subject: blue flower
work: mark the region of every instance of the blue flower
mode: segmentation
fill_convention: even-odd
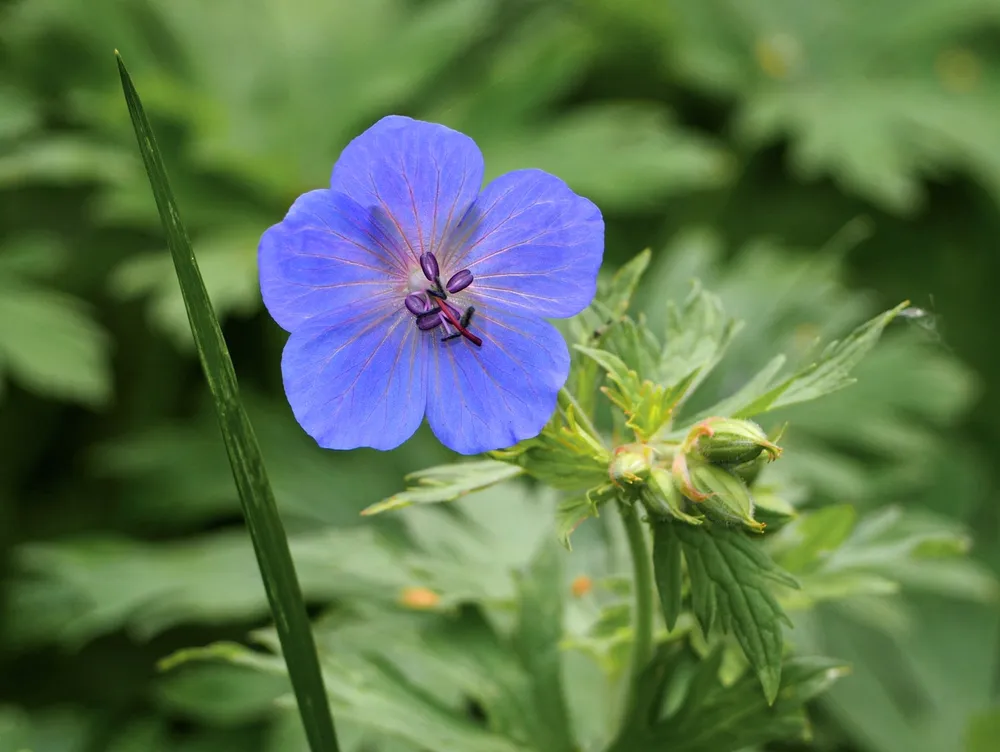
[[[260,282],[265,305],[276,322],[290,333],[282,358],[283,385],[297,421],[324,448],[347,449],[365,446],[385,450],[398,446],[414,433],[425,416],[439,440],[458,453],[471,454],[507,447],[538,434],[555,410],[557,394],[569,374],[569,353],[563,338],[545,318],[570,317],[592,301],[603,253],[604,227],[599,209],[554,176],[538,170],[519,170],[503,175],[482,188],[484,165],[480,150],[469,137],[440,125],[392,115],[379,121],[346,147],[333,169],[330,188],[307,192],[296,200],[283,220],[263,233],[259,246]]]

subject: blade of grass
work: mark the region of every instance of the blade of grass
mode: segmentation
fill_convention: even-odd
[[[230,463],[305,730],[312,752],[338,752],[338,745],[308,617],[283,526],[275,502],[254,432],[240,400],[234,369],[173,196],[156,142],[137,93],[120,55],[116,50],[116,57],[125,98],[179,281],[189,321],[203,370],[213,397]]]

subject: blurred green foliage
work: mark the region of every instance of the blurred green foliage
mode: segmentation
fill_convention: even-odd
[[[266,621],[266,606],[218,433],[200,379],[179,294],[118,87],[112,49],[125,54],[151,117],[213,301],[220,312],[311,605],[331,606],[319,638],[356,663],[329,669],[341,707],[364,707],[346,676],[374,677],[387,717],[419,719],[377,653],[394,650],[427,674],[422,693],[439,705],[473,699],[492,666],[463,666],[427,625],[452,606],[514,604],[520,591],[510,571],[530,566],[543,540],[553,538],[551,501],[514,482],[442,510],[417,507],[370,520],[357,512],[403,488],[403,474],[450,459],[426,432],[392,454],[322,452],[301,434],[282,399],[278,365],[283,336],[261,313],[255,266],[256,240],[301,191],[322,185],[342,145],[380,116],[392,112],[437,120],[470,133],[483,148],[490,176],[527,165],[552,170],[600,205],[608,221],[608,269],[650,246],[653,260],[639,293],[650,322],[665,323],[664,298],[684,299],[695,276],[747,325],[689,409],[699,411],[733,392],[781,351],[794,364],[808,360],[815,337],[833,338],[903,297],[928,310],[933,333],[905,320],[856,371],[857,385],[814,404],[790,407],[773,419],[791,421],[785,457],[773,470],[805,514],[776,535],[774,556],[804,584],[782,604],[796,622],[787,639],[806,654],[832,655],[853,668],[812,710],[812,735],[819,750],[984,752],[995,738],[1000,620],[987,572],[1000,568],[995,452],[1000,450],[1000,362],[994,342],[1000,227],[1000,0],[858,0],[823,4],[768,0],[422,0],[324,1],[7,0],[0,3],[0,522],[5,592],[0,659],[0,751],[287,750],[302,748],[283,678],[221,661],[195,662],[161,674],[155,663],[180,647],[241,639]],[[614,662],[628,642],[615,627],[615,583],[628,568],[611,524],[575,532],[563,577],[567,690],[593,685],[593,657]],[[410,742],[375,738],[357,717],[344,731],[346,749],[408,752]],[[517,699],[531,670],[505,658],[514,642],[496,644],[503,687]],[[512,634],[510,620],[483,630],[473,609],[451,626],[471,641]],[[608,719],[601,705],[569,718],[578,739],[600,739]],[[492,749],[470,719],[457,715],[455,737],[437,748]],[[410,586],[429,587],[442,598],[430,614],[397,606]],[[607,583],[598,602],[571,598],[569,584],[579,573]],[[970,545],[975,563],[942,556]],[[571,707],[603,698],[581,693]]]

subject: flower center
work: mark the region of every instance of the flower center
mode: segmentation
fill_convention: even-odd
[[[471,304],[462,313],[447,301],[449,294],[455,294],[469,287],[475,279],[468,269],[460,270],[450,277],[447,283],[442,286],[438,261],[432,252],[420,255],[420,269],[410,272],[407,287],[409,292],[404,299],[404,305],[415,318],[416,325],[422,331],[432,331],[440,326],[445,332],[442,342],[464,337],[477,346],[481,346],[482,340],[467,329],[476,310]]]

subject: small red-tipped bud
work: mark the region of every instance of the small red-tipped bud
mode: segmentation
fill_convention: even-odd
[[[642,444],[633,444],[617,447],[613,453],[613,458],[609,468],[609,476],[613,484],[620,487],[622,483],[635,484],[643,482],[648,476],[653,459],[653,452],[651,448]]]
[[[671,470],[676,487],[685,497],[695,502],[702,502],[709,498],[709,494],[704,493],[700,491],[694,486],[689,469],[688,457],[682,452],[678,452],[675,456],[673,461]]]

